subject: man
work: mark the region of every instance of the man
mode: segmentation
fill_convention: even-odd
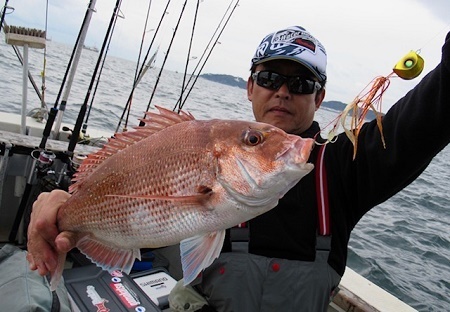
[[[309,160],[317,167],[282,198],[276,208],[250,221],[249,252],[224,252],[202,275],[202,280],[197,288],[218,311],[326,311],[330,297],[345,270],[348,243],[351,231],[363,215],[401,190],[419,176],[435,155],[450,142],[450,33],[443,47],[442,62],[383,117],[383,133],[386,144],[384,149],[379,130],[375,121],[366,123],[359,133],[357,155],[353,161],[353,145],[344,134],[339,135],[335,143],[315,147]],[[272,124],[288,132],[305,137],[315,137],[321,131],[314,119],[315,111],[319,108],[325,96],[326,70],[326,52],[321,43],[302,27],[291,27],[269,35],[263,39],[252,60],[251,74],[246,86],[256,120]],[[55,268],[56,256],[50,245],[65,252],[74,246],[67,233],[58,234],[55,222],[58,207],[69,195],[59,190],[40,197],[34,208],[29,231],[29,257],[31,269],[38,269],[41,275]]]

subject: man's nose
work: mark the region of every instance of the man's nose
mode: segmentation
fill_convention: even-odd
[[[281,86],[277,91],[277,96],[285,98],[287,98],[291,96],[291,94],[288,87],[287,82],[284,82]]]

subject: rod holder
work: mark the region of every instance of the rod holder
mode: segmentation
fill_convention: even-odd
[[[22,98],[21,121],[21,134],[27,134],[26,127],[26,116],[27,100],[28,78],[28,48],[42,49],[46,47],[46,32],[41,30],[22,27],[12,26],[5,26],[5,39],[6,43],[11,45],[23,47],[23,81]]]

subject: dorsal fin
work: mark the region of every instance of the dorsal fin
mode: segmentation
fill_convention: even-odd
[[[171,126],[182,122],[194,120],[195,118],[189,113],[182,111],[179,114],[170,110],[158,106],[154,106],[158,109],[159,113],[147,112],[145,114],[145,118],[140,120],[146,124],[143,126],[134,127],[131,131],[120,133],[116,133],[113,138],[108,139],[108,142],[100,150],[95,153],[88,155],[74,175],[72,180],[73,184],[69,188],[69,192],[74,193],[78,189],[78,185],[97,168],[97,166],[110,156],[115,154],[119,151],[144,139],[158,132]]]

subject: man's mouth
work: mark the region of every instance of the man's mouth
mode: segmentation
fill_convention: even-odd
[[[270,108],[268,112],[279,112],[283,113],[290,114],[289,110],[286,109],[286,108],[278,106],[277,106]]]

